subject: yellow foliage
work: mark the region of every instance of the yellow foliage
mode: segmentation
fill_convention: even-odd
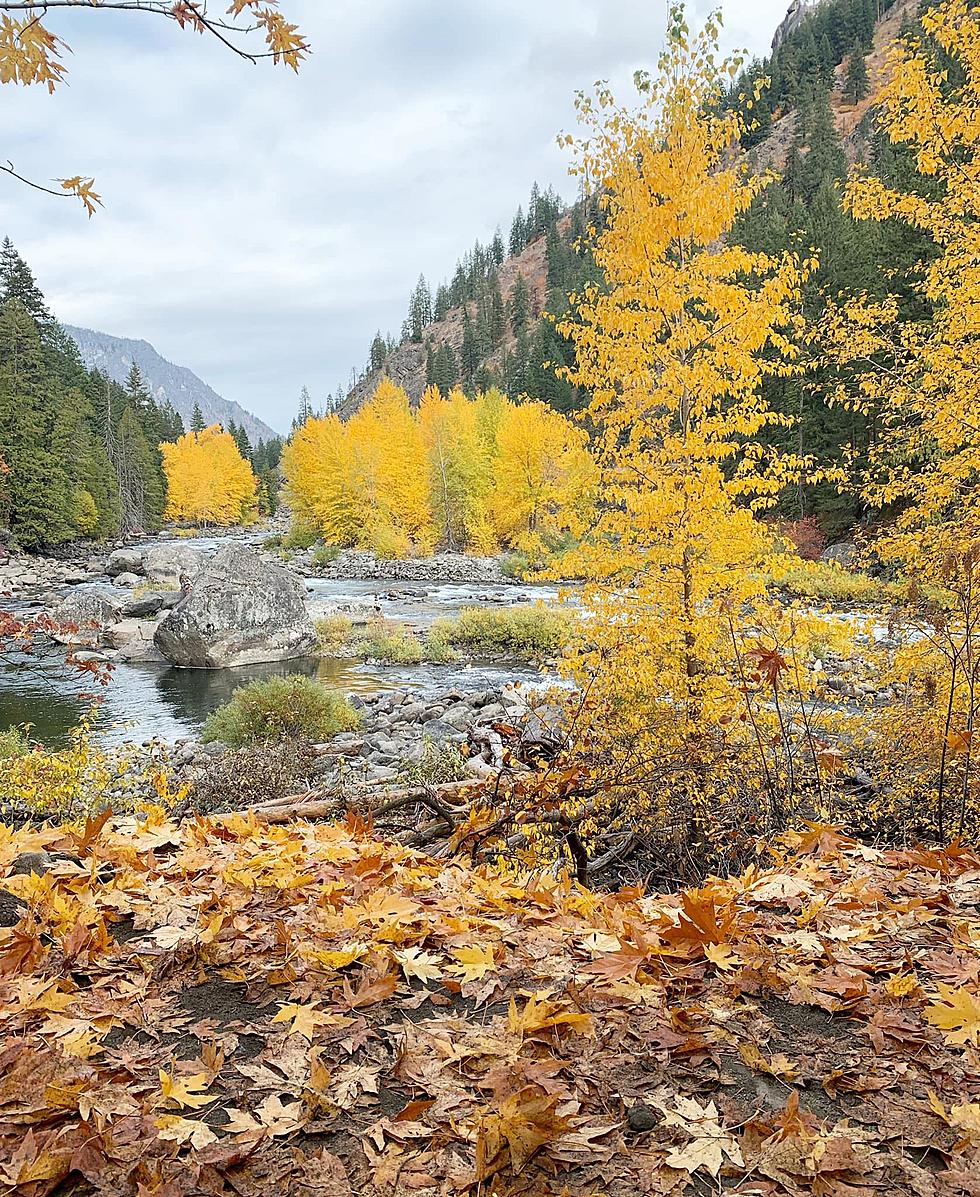
[[[761,438],[772,426],[789,422],[769,407],[761,389],[766,377],[796,372],[799,289],[812,265],[789,253],[776,256],[750,252],[727,239],[734,222],[770,180],[749,174],[730,159],[742,127],[736,114],[714,115],[720,74],[736,66],[717,64],[715,22],[691,38],[679,10],[674,10],[669,41],[656,78],[637,75],[638,107],[620,107],[605,86],[576,104],[587,134],[577,144],[577,171],[597,193],[607,221],[593,252],[607,282],[572,297],[572,313],[557,326],[575,344],[578,365],[565,373],[592,396],[588,416],[594,428],[603,507],[592,535],[569,561],[588,580],[585,603],[591,613],[588,642],[572,655],[568,667],[587,692],[594,712],[586,734],[592,751],[600,744],[614,762],[684,751],[697,760],[707,740],[743,708],[730,613],[765,607],[765,584],[759,568],[772,550],[770,532],[758,515],[805,464],[762,445]]]
[[[588,447],[587,434],[547,405],[534,400],[516,404],[508,403],[501,409],[496,434],[495,484],[490,502],[495,527],[500,541],[534,556],[565,531],[582,527],[591,511],[599,475]]]
[[[104,749],[94,740],[90,721],[83,721],[72,733],[67,748],[48,750],[40,746],[4,760],[3,794],[8,800],[45,818],[55,817],[63,821],[77,819],[99,812],[111,804],[116,810],[142,808],[150,803],[171,806],[182,800],[187,791],[187,786],[175,785],[168,770],[147,763],[139,746],[115,750]]]
[[[456,389],[447,398],[431,387],[413,414],[405,392],[385,378],[371,400],[345,425],[334,416],[307,421],[285,448],[282,459],[287,497],[297,520],[316,529],[328,543],[366,547],[385,557],[430,551],[438,544],[450,550],[487,554],[497,551],[502,544],[539,552],[544,543],[583,524],[592,501],[597,476],[584,433],[556,411],[540,403],[515,404],[494,389],[472,400]]]
[[[893,676],[901,700],[880,714],[875,733],[879,751],[886,760],[899,747],[907,753],[893,797],[922,811],[927,793],[936,799],[926,823],[941,837],[954,827],[961,834],[980,797],[972,766],[972,739],[980,713],[976,663],[980,656],[977,596],[980,583],[980,416],[976,380],[980,363],[980,241],[980,19],[966,0],[947,0],[922,14],[923,38],[906,37],[892,49],[880,98],[882,128],[891,141],[910,153],[919,172],[936,183],[932,188],[903,192],[866,173],[849,184],[845,199],[854,217],[877,222],[897,220],[928,233],[937,249],[911,280],[933,311],[932,321],[903,320],[897,297],[874,303],[865,296],[830,311],[821,330],[829,354],[850,366],[851,385],[841,384],[836,397],[845,406],[874,413],[876,431],[863,481],[864,498],[871,506],[897,513],[886,534],[874,543],[877,554],[915,583],[924,580],[929,598],[917,604],[910,643],[895,664]]]
[[[160,446],[168,485],[168,502],[165,518],[225,526],[245,522],[255,514],[257,483],[249,463],[244,460],[232,436],[216,424],[198,433],[188,432],[173,443],[165,443]]]

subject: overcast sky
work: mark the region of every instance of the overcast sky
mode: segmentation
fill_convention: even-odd
[[[211,42],[147,15],[91,11],[50,15],[49,24],[72,44],[69,84],[54,94],[3,87],[3,158],[34,179],[93,173],[107,206],[89,221],[74,203],[43,197],[0,175],[0,227],[26,256],[59,319],[121,336],[147,339],[165,358],[191,368],[226,398],[237,400],[278,429],[287,429],[304,383],[318,403],[363,362],[375,329],[398,331],[418,273],[438,283],[476,238],[488,241],[498,223],[506,236],[511,216],[535,179],[569,197],[575,190],[555,134],[573,126],[573,93],[600,78],[610,78],[624,95],[633,69],[655,65],[666,18],[661,0],[281,0],[312,42],[314,53],[298,75],[266,63],[251,67]],[[738,0],[726,6],[726,43],[764,54],[787,0]]]

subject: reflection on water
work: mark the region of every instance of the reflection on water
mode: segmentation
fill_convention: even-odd
[[[398,687],[431,693],[454,687],[475,690],[496,688],[511,680],[533,680],[539,675],[529,667],[451,666],[380,667],[338,658],[306,659],[217,670],[189,670],[149,664],[117,665],[106,688],[93,686],[91,680],[67,677],[53,659],[47,665],[0,669],[0,727],[31,723],[34,737],[53,747],[65,743],[70,730],[92,706],[93,691],[100,700],[95,715],[95,729],[105,743],[138,742],[155,737],[167,741],[196,735],[207,716],[230,698],[235,688],[257,679],[301,673],[347,693],[365,694]]]

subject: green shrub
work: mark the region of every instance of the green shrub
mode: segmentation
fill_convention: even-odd
[[[318,546],[312,555],[312,564],[316,566],[324,566],[334,561],[338,557],[340,550],[340,546],[333,544],[323,544]]]
[[[437,622],[426,635],[424,643],[424,659],[429,662],[447,664],[458,660],[459,656],[447,636],[447,626],[453,621],[443,620]]]
[[[333,653],[345,646],[350,639],[353,627],[353,622],[348,616],[341,613],[334,613],[315,620],[315,627],[318,635],[319,649],[321,653]]]
[[[369,625],[364,635],[356,640],[353,646],[354,654],[363,659],[370,659],[392,664],[419,664],[423,659],[423,648],[417,637],[405,625],[379,620]]]
[[[464,608],[456,618],[436,620],[429,638],[438,642],[486,654],[536,657],[557,654],[568,644],[576,629],[579,618],[570,611],[550,609],[541,604],[499,609],[472,607]]]
[[[0,760],[10,760],[23,755],[30,751],[31,745],[26,728],[18,727],[10,727],[6,730],[0,731]]]
[[[512,551],[500,558],[500,565],[502,573],[507,577],[520,580],[529,576],[534,570],[534,564],[530,556],[525,552]]]
[[[211,714],[204,725],[202,738],[205,742],[222,741],[234,749],[253,742],[273,743],[300,738],[318,742],[341,732],[355,730],[360,724],[360,717],[345,697],[302,675],[291,675],[253,682],[237,689],[230,700]]]
[[[402,775],[407,784],[414,786],[432,786],[461,780],[466,776],[465,759],[458,743],[447,743],[441,746],[427,736],[423,738],[421,757],[404,769]]]
[[[304,550],[310,548],[319,538],[319,533],[315,527],[301,523],[293,523],[286,534],[282,538],[282,547],[292,550]]]
[[[282,547],[284,537],[280,534],[276,534],[264,539],[261,543],[261,548],[268,550],[278,549]]]

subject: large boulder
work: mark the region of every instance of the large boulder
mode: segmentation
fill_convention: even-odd
[[[105,626],[115,623],[120,617],[122,604],[118,595],[108,588],[92,587],[74,589],[53,611],[53,618],[58,622],[64,624],[77,624],[81,626]]]
[[[202,552],[187,545],[175,544],[161,544],[152,546],[143,553],[142,564],[143,572],[149,581],[165,584],[169,588],[179,588],[183,577],[192,581],[206,565],[206,558]]]
[[[105,565],[105,573],[112,578],[122,574],[143,575],[143,556],[145,552],[141,549],[124,547],[114,550],[109,556]]]
[[[316,631],[305,604],[305,588],[302,581],[283,567],[263,561],[254,551],[234,544],[219,551],[194,582],[188,594],[158,625],[154,640],[165,659],[178,666],[194,668],[219,668],[309,656],[317,645]]]

